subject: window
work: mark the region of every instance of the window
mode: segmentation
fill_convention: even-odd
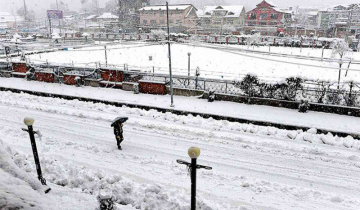
[[[265,22],[260,22],[259,25],[267,25],[267,23]]]
[[[154,25],[156,24],[156,20],[150,20],[150,22],[153,26]]]
[[[143,24],[146,25],[147,24],[147,20],[143,20]]]
[[[160,16],[164,16],[165,12],[165,11],[162,10],[158,13],[160,13]]]
[[[206,12],[205,15],[211,15],[211,13],[210,12]]]
[[[205,19],[204,23],[205,21],[205,24],[210,24],[211,22],[211,20],[209,19]]]
[[[233,20],[229,20],[228,19],[227,24],[232,24],[230,25],[234,24],[234,21]]]
[[[275,13],[270,15],[270,19],[278,19],[278,15],[279,14]]]
[[[183,22],[179,19],[177,19],[176,22],[176,24],[181,24]]]
[[[249,17],[249,19],[253,20],[257,18],[255,13],[251,13]]]
[[[260,16],[260,20],[266,20],[267,18],[267,13],[261,13]]]
[[[171,18],[169,21],[170,24],[174,23],[174,22]]]
[[[165,24],[165,20],[161,20],[161,22],[160,20],[161,24]]]

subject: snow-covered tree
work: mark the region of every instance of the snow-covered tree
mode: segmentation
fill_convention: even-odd
[[[338,56],[340,57],[338,58],[342,58],[349,54],[351,51],[351,50],[348,45],[344,40],[335,40],[332,45],[332,57],[334,58]]]
[[[153,37],[156,37],[156,39],[161,39],[161,40],[165,38],[166,32],[162,30],[151,30],[151,34],[155,36]]]
[[[32,22],[34,21],[36,17],[36,13],[32,10],[30,10],[27,6],[26,9],[26,13],[24,7],[20,7],[16,12],[17,14],[23,18],[27,22]]]
[[[249,37],[248,37],[246,41],[248,45],[255,45],[261,42],[261,37],[260,33],[256,33],[254,34]]]
[[[90,13],[98,14],[99,16],[100,12],[99,0],[81,0],[81,2],[82,6],[81,11],[86,11]]]
[[[223,32],[228,33],[236,31],[236,28],[232,25],[223,25],[222,28]]]
[[[346,56],[350,54],[351,50],[349,47],[348,43],[343,40],[337,40],[333,42],[332,47],[332,57],[334,58],[338,56],[339,56],[340,59],[339,64],[339,68],[338,85],[338,90],[340,85],[341,72],[341,68],[343,64],[343,63],[342,59]]]

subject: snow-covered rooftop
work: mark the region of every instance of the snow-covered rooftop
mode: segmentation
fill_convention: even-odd
[[[270,5],[274,7],[277,7],[277,5],[272,2],[268,0],[262,0],[268,3]],[[261,1],[261,3],[262,3],[262,2]]]
[[[93,19],[97,17],[97,15],[91,15],[85,18],[87,20]]]
[[[244,6],[242,5],[231,5],[227,6],[205,6],[202,10],[198,10],[197,15],[200,17],[208,17],[212,15],[205,15],[208,13],[213,14],[214,11],[223,11],[223,10],[227,11],[226,17],[239,17],[244,8]]]
[[[13,15],[8,12],[0,12],[0,22],[4,23],[5,22],[10,22],[21,21],[22,19],[22,17],[15,15]]]
[[[169,5],[169,10],[185,10],[190,7],[194,7],[192,6],[194,5],[188,4],[184,5]],[[157,5],[153,6],[150,6],[144,7],[138,10],[165,10],[167,9],[165,5]]]
[[[113,15],[110,13],[105,13],[100,16],[96,18],[98,19],[118,19],[118,16],[114,15]]]
[[[286,13],[291,14],[292,14],[292,11],[288,9],[284,9],[276,7],[273,8],[273,9],[278,12]]]

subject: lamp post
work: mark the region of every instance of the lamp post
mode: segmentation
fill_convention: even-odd
[[[169,9],[168,2],[166,2],[167,18],[167,30],[168,38],[167,36],[168,50],[169,67],[170,85],[171,103],[170,107],[174,107],[173,90],[173,86],[172,71],[171,54],[170,36],[169,18]]]
[[[199,157],[200,153],[200,148],[196,147],[190,147],[188,150],[188,154],[191,159],[191,163],[181,160],[177,160],[177,163],[186,165],[189,169],[191,176],[191,210],[196,210],[196,170],[199,169],[203,169],[210,170],[213,168],[212,167],[200,165],[197,164],[197,158]]]
[[[341,68],[344,62],[343,62],[342,58],[338,61],[339,65],[339,70],[338,81],[338,85],[337,89],[339,90],[340,86],[341,72]]]
[[[187,55],[188,55],[188,87],[190,84],[190,60],[191,54],[189,51]]]
[[[28,126],[28,129],[21,129],[24,131],[28,132],[29,134],[32,148],[34,159],[37,172],[39,181],[43,184],[41,185],[47,185],[46,182],[45,178],[43,178],[42,173],[41,167],[38,155],[36,144],[35,140],[34,133],[37,133],[38,135],[38,131],[33,131],[34,118],[25,117],[24,120],[24,124]],[[47,188],[44,193],[48,193],[51,189],[52,188]]]

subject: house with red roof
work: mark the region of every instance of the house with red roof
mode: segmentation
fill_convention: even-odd
[[[261,3],[257,4],[255,8],[247,13],[246,24],[248,30],[252,29],[261,32],[265,34],[272,34],[282,32],[286,29],[286,27],[290,25],[292,21],[292,11],[290,10],[278,8],[275,4],[267,0],[263,0]]]

